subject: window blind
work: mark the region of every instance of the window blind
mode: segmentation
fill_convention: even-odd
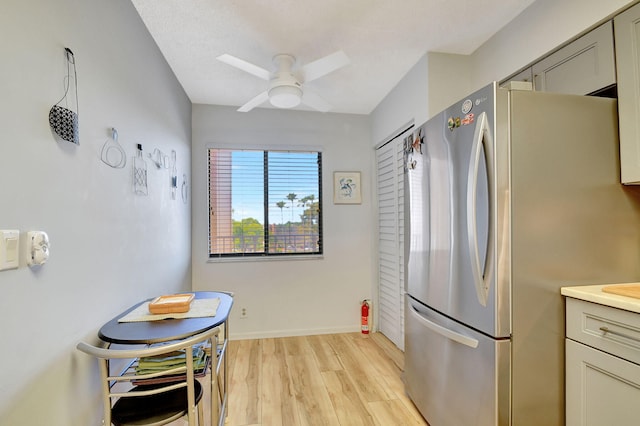
[[[241,150],[210,148],[208,152],[209,164],[209,200],[210,216],[209,257],[322,254],[321,179],[321,152]]]

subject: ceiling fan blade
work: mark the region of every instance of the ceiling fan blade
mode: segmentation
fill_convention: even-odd
[[[304,77],[304,81],[307,82],[314,80],[330,73],[349,64],[350,61],[346,54],[341,50],[339,51],[307,64],[301,69]]]
[[[247,112],[251,110],[257,106],[268,100],[268,92],[266,91],[261,93],[246,103],[237,110],[237,111],[242,112]]]
[[[331,105],[319,95],[305,88],[302,99],[302,103],[311,107],[321,112],[327,112],[331,109]]]
[[[251,74],[256,76],[265,80],[270,80],[270,72],[263,68],[228,54],[224,54],[217,57],[218,60],[232,66]]]

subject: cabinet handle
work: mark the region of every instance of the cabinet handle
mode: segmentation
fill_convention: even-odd
[[[633,341],[640,342],[640,339],[637,338],[633,336],[608,329],[608,327],[602,327],[598,328],[604,333],[608,333],[621,337],[628,339]]]

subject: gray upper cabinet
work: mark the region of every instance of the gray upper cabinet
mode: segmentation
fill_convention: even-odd
[[[612,23],[609,21],[541,60],[532,66],[534,85],[535,90],[561,93],[585,95],[593,93],[616,83],[616,75]]]
[[[533,68],[529,67],[525,69],[514,75],[510,77],[506,80],[502,82],[501,81],[500,87],[505,87],[507,86],[509,82],[516,81],[529,82],[533,82],[533,76],[532,69]]]
[[[618,101],[620,144],[621,170],[621,182],[627,184],[640,184],[640,100],[639,96],[640,90],[640,3],[615,17],[614,22],[616,42],[617,73],[618,79]]]

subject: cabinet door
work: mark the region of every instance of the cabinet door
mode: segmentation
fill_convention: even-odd
[[[404,190],[404,144],[412,141],[413,129],[409,128],[396,138],[376,150],[377,175],[378,223],[378,330],[392,341],[398,348],[404,349]]]
[[[540,91],[584,95],[598,91],[616,83],[616,79],[612,25],[609,21],[533,65],[534,89]]]
[[[566,426],[606,425],[627,426],[637,425],[640,418],[640,366],[630,362],[566,338]]]
[[[618,99],[621,169],[621,182],[627,184],[640,184],[640,50],[640,3],[617,16],[614,21],[616,44],[616,51],[618,86]]]

